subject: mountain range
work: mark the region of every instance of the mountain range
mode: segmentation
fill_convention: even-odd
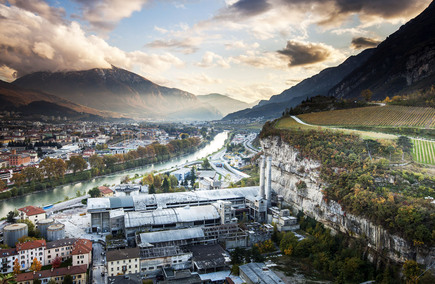
[[[306,99],[317,95],[332,96],[341,99],[360,99],[361,90],[370,89],[373,93],[373,99],[383,99],[387,96],[391,97],[398,94],[403,94],[427,88],[433,85],[435,81],[435,2],[432,2],[421,14],[404,25],[375,48],[366,50],[355,56],[350,57],[337,67],[328,68],[275,96],[266,101],[262,101],[256,106],[226,115],[225,120],[263,117],[267,119],[279,117],[285,109],[294,107]]]

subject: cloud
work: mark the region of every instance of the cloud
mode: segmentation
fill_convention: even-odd
[[[130,17],[133,13],[141,10],[144,5],[150,2],[150,0],[131,0],[127,1],[123,0],[75,0],[80,3],[82,8],[82,18],[89,22],[94,29],[101,31],[106,33],[114,29],[120,20]]]
[[[262,69],[269,68],[282,70],[287,69],[287,65],[281,56],[275,52],[261,52],[254,50],[250,50],[244,54],[230,58],[230,61],[239,64],[243,64],[251,66]]]
[[[362,49],[376,47],[381,41],[375,39],[364,37],[356,37],[352,39],[351,43],[351,47],[355,49]]]
[[[156,40],[146,44],[147,47],[156,48],[163,48],[178,51],[180,51],[185,54],[189,54],[194,53],[198,50],[198,46],[202,43],[202,39],[198,37],[193,37],[189,38],[178,39],[160,40]]]
[[[203,56],[201,62],[197,63],[196,65],[200,67],[206,68],[220,66],[218,67],[226,68],[230,68],[230,64],[221,56],[217,54],[210,51],[207,51]]]
[[[255,49],[259,47],[260,45],[256,42],[252,44],[248,44],[240,40],[238,41],[233,41],[224,44],[225,48],[225,49],[229,50],[234,49]]]
[[[93,35],[87,36],[78,23],[74,22],[67,24],[55,24],[40,16],[14,6],[8,6],[0,4],[0,14],[4,17],[0,22],[0,66],[2,66],[2,77],[8,76],[7,80],[10,81],[19,76],[38,71],[84,70],[94,68],[110,68],[112,64],[121,68],[132,69],[136,66],[142,70],[144,75],[153,74],[158,74],[173,67],[180,67],[184,65],[183,61],[170,53],[158,54],[151,54],[139,51],[126,52],[110,45],[100,37]]]
[[[333,53],[333,48],[321,43],[309,43],[291,40],[287,42],[287,46],[283,50],[279,50],[278,53],[288,58],[289,60],[288,66],[290,67],[306,65],[309,65],[322,62],[330,59]]]
[[[202,73],[200,74],[186,76],[182,76],[177,79],[182,85],[190,87],[193,86],[201,85],[208,84],[206,85],[215,84],[222,84],[222,79],[212,78],[207,75]]]
[[[15,6],[38,15],[51,22],[52,23],[63,23],[63,19],[65,15],[65,10],[62,8],[57,8],[49,6],[47,3],[41,0],[31,0],[33,1],[25,0],[7,0],[11,5]],[[0,3],[4,3],[6,1],[0,0]]]

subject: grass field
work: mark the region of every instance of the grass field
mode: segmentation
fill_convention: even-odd
[[[315,129],[313,130],[322,129],[327,129],[335,131],[341,131],[345,133],[350,133],[359,135],[365,139],[396,139],[397,137],[393,135],[383,133],[367,131],[352,130],[344,129],[333,128],[325,126],[310,126],[299,123],[290,117],[285,117],[278,120],[275,126],[276,128],[285,129],[294,128],[299,129],[297,128],[306,129]]]
[[[427,107],[389,106],[372,106],[368,107],[339,110],[298,115],[299,118],[309,124],[336,126],[389,126],[396,127],[405,126],[427,128],[431,128],[435,127],[435,109]]]
[[[413,154],[414,160],[420,163],[429,164],[435,165],[435,142],[432,141],[420,140],[413,139],[414,146],[413,149]]]

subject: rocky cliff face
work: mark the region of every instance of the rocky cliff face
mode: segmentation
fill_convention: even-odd
[[[370,254],[371,258],[384,256],[396,262],[401,263],[408,259],[413,259],[422,264],[429,265],[435,260],[435,248],[427,249],[416,248],[410,243],[398,236],[389,234],[386,230],[379,226],[364,218],[347,213],[342,209],[341,205],[334,201],[325,201],[323,197],[322,191],[326,186],[319,176],[319,172],[320,162],[301,158],[298,151],[280,139],[280,137],[264,138],[261,141],[265,154],[272,156],[272,188],[276,194],[284,196],[284,201],[290,205],[293,209],[302,211],[307,215],[322,223],[326,226],[336,231],[340,231],[349,235],[366,239],[371,252]],[[306,188],[296,185],[302,181],[306,183]]]

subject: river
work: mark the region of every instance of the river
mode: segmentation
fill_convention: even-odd
[[[59,186],[51,190],[42,191],[19,197],[0,201],[0,217],[6,216],[9,211],[29,205],[42,206],[62,201],[67,197],[69,198],[76,197],[76,192],[79,191],[81,192],[86,191],[94,187],[106,184],[108,185],[119,184],[122,178],[127,175],[132,176],[136,174],[142,175],[143,174],[154,170],[159,171],[177,166],[189,162],[203,158],[223,147],[225,141],[228,136],[228,132],[221,132],[215,136],[213,140],[208,144],[194,153],[175,158],[169,161],[145,166],[100,177],[97,177],[91,180],[74,184],[65,185]]]

